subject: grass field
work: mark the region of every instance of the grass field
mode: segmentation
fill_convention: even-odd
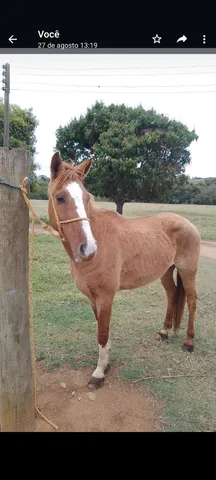
[[[191,354],[185,353],[181,349],[185,336],[187,312],[184,317],[181,331],[176,335],[171,335],[167,343],[158,342],[154,337],[163,324],[166,305],[165,293],[158,280],[150,286],[130,291],[119,292],[115,298],[111,326],[112,351],[110,360],[112,366],[118,367],[120,378],[129,381],[148,375],[154,376],[195,374],[206,375],[205,377],[181,377],[170,380],[142,381],[137,385],[149,388],[166,403],[163,431],[216,431],[216,382],[215,378],[216,364],[215,346],[216,332],[215,312],[216,306],[215,284],[216,272],[216,262],[209,259],[201,259],[197,282],[198,306],[195,330],[195,352]],[[87,366],[95,367],[98,355],[98,349],[96,337],[96,323],[89,302],[74,285],[69,269],[69,260],[60,242],[49,235],[37,234],[35,240],[33,289],[36,355],[45,357],[45,365],[51,370],[63,364],[67,364],[74,368],[81,368]]]
[[[151,215],[155,213],[170,212],[175,212],[189,219],[199,230],[203,240],[216,241],[216,206],[200,205],[182,205],[160,204],[129,203],[124,205],[124,215],[128,216],[143,215]],[[35,211],[45,222],[48,218],[47,207],[47,200],[32,200],[32,204]],[[115,204],[111,202],[98,202],[98,204],[104,208],[107,208],[115,210]]]

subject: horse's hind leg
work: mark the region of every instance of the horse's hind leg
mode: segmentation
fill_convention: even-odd
[[[173,318],[175,305],[176,287],[173,277],[173,272],[175,267],[173,264],[161,278],[161,282],[166,292],[167,298],[167,308],[165,320],[164,324],[163,329],[160,330],[159,334],[159,338],[163,339],[161,340],[166,340],[168,337],[168,332],[172,327],[172,320]]]
[[[92,389],[96,389],[102,386],[104,382],[105,374],[107,373],[109,366],[109,354],[110,350],[109,335],[109,327],[111,316],[112,309],[113,297],[108,296],[108,297],[101,296],[96,300],[96,304],[92,306],[96,318],[98,323],[98,334],[99,354],[97,367],[94,372],[88,384],[88,388]]]
[[[186,295],[189,314],[188,328],[187,329],[186,338],[183,346],[183,350],[190,352],[192,352],[194,348],[193,344],[194,334],[194,325],[196,310],[196,302],[197,298],[195,282],[196,282],[196,272],[194,273],[189,273],[185,271],[179,271],[180,276],[181,276],[184,288]]]

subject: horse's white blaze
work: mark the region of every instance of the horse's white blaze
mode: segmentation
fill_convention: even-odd
[[[93,373],[93,377],[99,378],[103,378],[104,376],[104,371],[108,365],[109,361],[110,344],[108,340],[106,346],[102,347],[103,346],[99,345],[99,355],[97,367],[95,371]]]
[[[78,216],[81,217],[87,217],[86,211],[85,208],[83,201],[83,195],[82,190],[77,182],[74,181],[69,184],[66,188],[71,196],[75,204]],[[87,256],[96,253],[97,249],[97,245],[96,241],[93,236],[89,222],[85,220],[84,219],[81,223],[86,239],[86,247],[85,252]]]

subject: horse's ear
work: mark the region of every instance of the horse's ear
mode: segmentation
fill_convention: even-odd
[[[51,174],[51,178],[53,179],[57,178],[57,177],[59,173],[62,168],[62,158],[60,156],[59,152],[57,152],[52,156],[50,168]]]
[[[93,160],[92,158],[89,159],[83,162],[79,165],[75,166],[74,169],[77,175],[82,179],[87,175],[91,167]]]

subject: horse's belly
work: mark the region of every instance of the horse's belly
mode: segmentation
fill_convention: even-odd
[[[173,255],[169,255],[166,257],[162,258],[157,262],[153,260],[150,262],[134,261],[131,265],[129,264],[122,269],[120,280],[119,290],[128,289],[132,289],[147,285],[158,279],[162,277],[173,263]]]
[[[119,290],[130,289],[134,289],[143,286],[147,285],[157,279],[157,278],[147,277],[145,278],[137,278],[134,280],[127,279],[122,278],[120,283]]]
[[[146,286],[159,278],[161,277],[157,275],[153,276],[138,277],[135,279],[131,277],[132,278],[123,278],[120,283],[119,290],[130,289],[134,289],[142,286]],[[161,276],[165,273],[166,269],[164,272]]]

